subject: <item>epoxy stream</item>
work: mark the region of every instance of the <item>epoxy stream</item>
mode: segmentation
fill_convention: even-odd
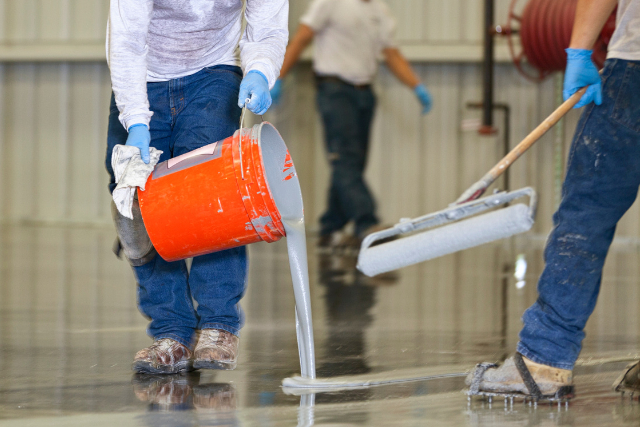
[[[304,378],[316,379],[314,342],[311,309],[306,241],[304,222],[304,216],[300,218],[282,218],[286,233],[288,252],[296,306],[296,330],[297,334],[301,368],[301,373]]]
[[[253,143],[260,141],[265,172],[270,191],[277,207],[285,230],[295,301],[296,329],[302,377],[309,379],[316,379],[315,357],[307,253],[303,202],[301,189],[295,168],[285,144],[281,137],[272,125],[263,123],[254,127],[252,132],[260,132],[260,138],[252,138]]]

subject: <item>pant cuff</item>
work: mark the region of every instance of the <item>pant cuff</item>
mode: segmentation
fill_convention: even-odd
[[[219,323],[204,323],[200,328],[201,330],[206,329],[218,329],[226,331],[238,337],[239,339],[240,335],[240,330],[231,326]]]
[[[170,333],[164,333],[166,334],[162,334],[155,336],[153,336],[154,341],[159,340],[165,338],[169,338],[176,341],[190,349],[193,349],[193,334],[189,339],[185,339],[184,337]]]
[[[555,368],[567,370],[573,370],[574,363],[554,362],[542,359],[529,350],[522,342],[519,342],[516,351],[518,352],[528,359],[536,363],[541,364]]]

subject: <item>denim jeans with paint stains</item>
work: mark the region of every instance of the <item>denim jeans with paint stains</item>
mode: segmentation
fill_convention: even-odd
[[[331,80],[332,81],[319,81],[317,89],[317,104],[324,124],[326,148],[331,169],[331,180],[328,197],[327,209],[320,219],[321,235],[326,235],[341,229],[350,221],[354,221],[356,234],[361,234],[370,227],[378,223],[375,213],[375,202],[364,180],[364,173],[368,151],[371,124],[375,107],[375,96],[370,88],[357,88],[349,84]]]
[[[245,247],[240,247],[193,258],[190,272],[184,261],[167,262],[157,255],[151,262],[133,269],[138,283],[138,299],[140,311],[151,320],[147,333],[155,339],[171,338],[185,345],[191,345],[196,329],[214,328],[225,330],[238,335],[243,322],[243,315],[239,303],[244,293],[247,273],[247,260]],[[204,69],[193,75],[164,82],[147,83],[148,97],[153,114],[150,125],[151,146],[163,151],[160,162],[231,136],[238,127],[241,110],[236,104],[242,75],[240,67],[221,65]],[[111,177],[109,188],[112,192],[116,185],[111,163],[111,154],[115,144],[125,144],[128,134],[118,119],[119,113],[112,95],[109,121],[106,167]],[[191,300],[198,302],[196,311]]]
[[[546,266],[538,284],[539,299],[523,316],[524,324],[517,349],[523,355],[536,362],[564,369],[572,369],[581,349],[585,324],[595,307],[601,284],[602,269],[619,220],[635,201],[640,183],[640,62],[611,59],[606,62],[602,75],[603,83],[603,102],[601,106],[590,104],[583,112],[575,133],[568,161],[567,175],[564,183],[561,204],[554,216],[555,227],[549,237],[545,251]]]

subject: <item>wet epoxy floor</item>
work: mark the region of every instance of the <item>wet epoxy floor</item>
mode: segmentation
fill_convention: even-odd
[[[365,389],[299,396],[288,394],[280,387],[282,379],[299,373],[294,317],[294,303],[285,242],[253,245],[250,249],[250,275],[247,294],[243,301],[247,322],[242,332],[239,367],[234,371],[203,371],[180,376],[133,376],[129,368],[134,353],[151,342],[145,333],[146,320],[137,312],[133,276],[126,263],[116,259],[110,251],[114,233],[109,228],[83,229],[19,226],[1,226],[0,235],[0,426],[201,426],[502,425],[637,425],[640,421],[640,404],[612,393],[611,384],[628,362],[640,357],[640,285],[639,247],[633,242],[615,243],[607,263],[599,304],[588,326],[584,349],[575,372],[578,397],[567,406],[541,404],[535,407],[516,402],[512,407],[501,401],[466,400],[463,373],[480,361],[499,361],[514,350],[522,312],[536,299],[535,281],[542,269],[543,239],[525,236],[446,257],[373,279],[358,274],[352,256],[317,255],[310,240],[310,270],[318,376],[423,374],[432,369],[460,375]],[[528,265],[524,286],[513,277],[515,258],[523,253]]]

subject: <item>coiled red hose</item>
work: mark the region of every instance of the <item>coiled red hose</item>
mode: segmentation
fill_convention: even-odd
[[[529,64],[544,73],[564,70],[566,66],[566,54],[564,50],[569,46],[575,15],[577,0],[530,0],[525,7],[520,20],[520,37],[523,50]],[[615,29],[615,10],[605,25],[594,47],[593,61],[601,68],[606,58],[608,44]]]

